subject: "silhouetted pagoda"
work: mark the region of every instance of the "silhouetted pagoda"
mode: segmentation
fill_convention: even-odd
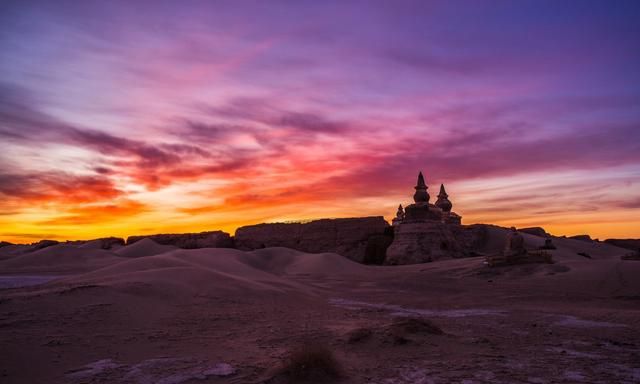
[[[421,171],[418,176],[413,197],[414,203],[406,206],[403,211],[401,204],[392,222],[394,227],[394,240],[387,252],[386,264],[407,264],[427,262],[442,258],[453,257],[463,257],[464,253],[456,236],[460,237],[463,232],[461,224],[461,216],[452,211],[452,204],[443,184],[441,184],[436,204],[429,204],[430,198],[427,185]]]

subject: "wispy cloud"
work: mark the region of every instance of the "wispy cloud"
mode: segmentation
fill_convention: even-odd
[[[0,13],[0,49],[7,54],[0,63],[0,224],[34,234],[38,231],[18,226],[26,211],[53,234],[60,228],[107,230],[100,223],[114,224],[122,217],[122,228],[147,228],[141,217],[155,219],[162,228],[209,228],[291,216],[393,214],[392,207],[409,193],[417,170],[424,170],[429,183],[449,183],[471,220],[534,222],[542,216],[561,226],[563,209],[568,230],[577,231],[575,222],[593,223],[614,211],[620,218],[637,208],[636,197],[640,174],[626,171],[640,165],[640,93],[638,29],[636,3],[588,3],[578,11],[570,4],[533,2],[484,4],[466,3],[400,3],[395,5],[339,3],[211,4],[198,2],[155,4],[120,2],[53,5],[37,2],[8,2]],[[535,185],[542,176],[552,181],[547,190],[492,187],[505,178]],[[570,194],[558,192],[566,172],[580,174],[582,179],[572,184]],[[588,173],[613,175],[615,189],[602,191],[605,182]],[[587,194],[589,202],[575,198]],[[136,6],[145,12],[130,12]]]

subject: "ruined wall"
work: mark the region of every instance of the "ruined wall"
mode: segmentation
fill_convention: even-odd
[[[233,248],[233,240],[228,233],[221,231],[210,231],[210,232],[175,234],[160,234],[141,236],[130,236],[127,240],[127,246],[145,238],[149,238],[159,244],[170,245],[185,249],[208,248]]]
[[[481,225],[464,226],[453,224],[448,224],[436,221],[429,221],[425,222],[405,223],[395,227],[394,241],[387,250],[384,265],[399,265],[423,263],[443,259],[476,256],[486,241],[487,231],[485,227]]]
[[[379,258],[379,252],[371,249],[378,247],[385,247],[385,242],[380,239],[375,239],[374,236],[385,236],[385,230],[389,225],[382,216],[372,217],[316,220],[308,223],[284,223],[260,224],[238,228],[235,235],[235,247],[242,250],[251,250],[268,247],[285,247],[311,253],[333,252],[347,257],[358,262],[364,262],[367,254],[367,246],[369,246],[369,254],[376,253],[375,258]]]
[[[452,231],[455,238],[463,252],[463,256],[475,256],[481,253],[489,239],[489,233],[486,225],[480,224],[474,224],[470,225],[453,226]]]
[[[451,230],[450,226],[437,221],[428,221],[426,222],[404,223],[395,228],[394,241],[388,249],[385,264],[390,265],[398,265],[422,263],[445,258],[462,257],[462,251]]]

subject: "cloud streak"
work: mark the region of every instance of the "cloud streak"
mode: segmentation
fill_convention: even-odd
[[[146,17],[130,12],[130,3],[116,2],[55,7],[46,3],[8,2],[0,16],[0,48],[9,55],[0,64],[0,222],[11,234],[43,232],[20,224],[28,212],[49,232],[94,230],[100,236],[108,229],[127,234],[148,226],[141,219],[155,221],[162,230],[234,229],[239,224],[265,220],[365,214],[393,215],[393,206],[409,195],[416,172],[423,169],[434,190],[439,182],[447,182],[472,221],[531,222],[546,218],[561,230],[564,210],[567,232],[578,231],[580,219],[589,230],[606,215],[615,215],[628,225],[616,235],[640,236],[627,213],[638,209],[635,198],[640,180],[636,165],[640,164],[640,76],[640,49],[637,38],[637,4],[622,2],[615,7],[599,2],[586,3],[579,11],[569,4],[522,2],[517,5],[464,3],[400,3],[391,9],[381,4],[257,4],[205,3],[153,5],[138,3]],[[506,178],[527,185],[543,184],[552,191],[496,187]],[[566,173],[582,175],[571,185],[571,194],[562,193]],[[587,202],[575,198],[581,194],[590,197]]]

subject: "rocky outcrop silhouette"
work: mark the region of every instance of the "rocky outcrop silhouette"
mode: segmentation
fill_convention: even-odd
[[[59,244],[59,241],[54,240],[50,240],[44,239],[46,240],[41,240],[35,243],[31,244],[31,245],[28,251],[31,252],[45,248],[55,245]]]
[[[586,235],[578,235],[567,237],[570,239],[571,239],[588,242],[593,241],[593,240],[590,236],[585,234]]]
[[[108,250],[116,247],[125,245],[125,241],[123,238],[115,237],[106,237],[102,238],[95,239],[89,240],[66,241],[64,244],[78,245],[80,248],[92,248]]]
[[[174,234],[159,234],[139,236],[131,236],[127,238],[126,244],[129,245],[146,238],[152,239],[156,243],[164,245],[171,245],[185,249],[210,248],[232,248],[234,245],[233,240],[228,233],[221,231],[209,231],[209,232]]]
[[[271,223],[254,225],[238,228],[235,235],[235,247],[241,250],[251,250],[269,247],[285,247],[311,253],[333,252],[344,256],[361,263],[379,261],[386,249],[384,236],[387,236],[387,229],[389,225],[382,216],[370,217],[335,219],[322,219],[304,223]]]
[[[618,247],[636,251],[640,249],[640,239],[608,239],[604,241],[604,242]]]
[[[520,232],[529,234],[545,238],[550,236],[545,230],[544,228],[540,227],[529,227],[525,228],[518,228],[519,233]]]

